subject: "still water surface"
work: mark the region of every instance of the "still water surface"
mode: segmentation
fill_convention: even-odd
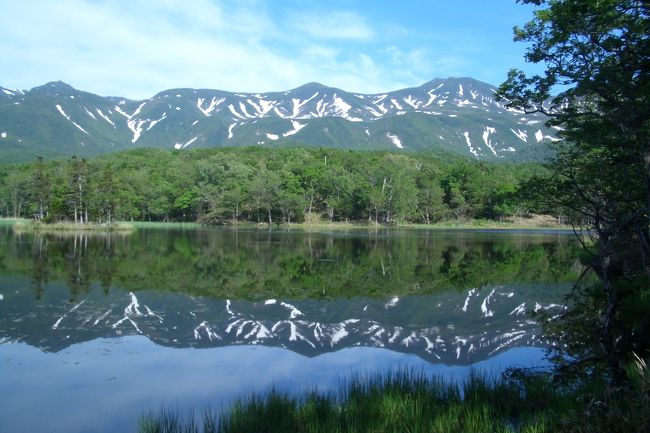
[[[578,249],[571,236],[555,233],[495,233],[491,232],[392,230],[319,233],[247,230],[140,230],[130,235],[110,234],[52,236],[14,233],[5,226],[0,233],[0,432],[96,432],[135,431],[139,414],[162,407],[183,409],[227,406],[233,398],[274,386],[287,390],[334,389],[351,376],[406,367],[461,380],[471,368],[495,373],[509,367],[543,365],[543,351],[547,344],[530,311],[560,312],[562,298],[579,272]]]

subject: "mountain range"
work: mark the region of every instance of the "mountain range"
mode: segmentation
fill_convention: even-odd
[[[86,157],[139,147],[153,147],[182,150],[223,146],[262,146],[275,147],[300,145],[365,150],[421,151],[444,150],[480,160],[540,161],[550,154],[548,144],[555,140],[554,131],[544,126],[545,116],[506,108],[504,102],[496,100],[494,86],[469,78],[433,79],[420,86],[379,94],[358,94],[316,83],[309,83],[289,91],[260,93],[241,93],[203,89],[174,89],[163,91],[146,100],[132,100],[120,97],[105,97],[78,90],[62,82],[53,82],[25,91],[0,87],[0,162],[16,162],[32,160],[38,155],[48,158],[75,155]]]

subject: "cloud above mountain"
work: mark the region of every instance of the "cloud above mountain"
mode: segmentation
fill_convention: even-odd
[[[103,95],[119,94],[135,98],[147,98],[160,88],[184,87],[260,91],[291,88],[311,80],[360,92],[371,93],[420,84],[434,76],[462,75],[473,63],[469,58],[486,50],[460,24],[455,31],[415,21],[418,11],[397,9],[392,3],[333,1],[326,4],[308,1],[226,1],[194,0],[186,2],[160,1],[90,1],[78,0],[11,2],[3,0],[3,12],[0,16],[0,67],[3,71],[3,84],[25,89],[53,79],[59,79]],[[428,10],[421,11],[434,23],[445,18],[444,7],[433,14]],[[502,33],[510,34],[509,26]]]

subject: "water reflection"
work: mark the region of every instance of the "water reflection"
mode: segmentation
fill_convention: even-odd
[[[553,283],[571,281],[578,270],[577,247],[569,235],[500,235],[466,232],[407,231],[316,234],[260,231],[198,230],[183,231],[141,230],[131,235],[107,234],[96,236],[81,234],[60,237],[24,234],[16,235],[6,229],[1,229],[0,271],[4,274],[30,275],[36,299],[42,295],[43,285],[50,281],[67,281],[72,302],[86,294],[94,282],[107,292],[114,286],[130,291],[148,289],[232,299],[256,300],[277,297],[296,299],[329,299],[358,296],[382,297],[396,295],[437,293],[442,290],[471,288],[494,284],[525,283]]]
[[[529,313],[538,310],[560,311],[563,296],[579,272],[578,249],[571,237],[557,234],[497,234],[469,232],[390,231],[310,234],[301,232],[205,230],[141,230],[129,235],[111,234],[91,235],[75,233],[65,236],[18,234],[0,227],[0,361],[4,363],[0,383],[0,418],[4,431],[133,431],[141,411],[160,407],[201,408],[208,404],[226,404],[233,398],[274,384],[293,391],[306,387],[335,388],[342,376],[408,366],[430,374],[465,375],[471,366],[497,372],[514,364],[539,365],[546,342],[541,338],[539,325]]]
[[[26,342],[47,351],[60,351],[76,343],[101,338],[129,335],[144,335],[159,345],[182,348],[193,347],[216,347],[238,345],[262,345],[286,348],[311,357],[349,347],[374,347],[415,354],[428,361],[467,365],[490,357],[510,347],[544,345],[538,324],[526,313],[543,309],[559,312],[562,306],[558,303],[567,287],[563,285],[520,284],[488,287],[461,292],[454,291],[433,295],[412,295],[382,299],[360,297],[334,300],[294,300],[270,299],[263,301],[223,300],[149,291],[130,293],[114,290],[108,296],[97,290],[86,295],[84,299],[72,304],[67,301],[65,286],[50,285],[36,312],[29,293],[18,290],[7,293],[0,309],[1,338],[6,342]],[[20,285],[20,279],[12,284]]]
[[[415,356],[382,349],[351,348],[313,358],[307,358],[285,349],[254,346],[238,346],[199,350],[179,350],[159,346],[142,337],[131,336],[118,339],[99,339],[73,346],[56,354],[44,353],[24,344],[0,344],[0,357],[3,361],[3,373],[0,377],[0,418],[4,432],[46,432],[53,433],[96,432],[108,433],[136,431],[138,418],[145,411],[158,411],[162,406],[186,413],[193,410],[198,412],[209,406],[217,410],[227,407],[232,400],[253,391],[263,391],[274,387],[291,392],[314,389],[335,390],[344,381],[354,375],[367,374],[401,368],[461,380],[469,373],[469,367],[446,367],[441,364],[430,364]],[[496,374],[512,365],[531,366],[539,363],[541,349],[519,348],[473,366],[473,370]]]
[[[310,356],[357,346],[383,348],[416,354],[426,360],[468,365],[494,355],[510,347],[543,345],[538,326],[528,313],[541,310],[559,311],[568,282],[576,276],[575,245],[563,236],[495,236],[458,232],[444,234],[428,232],[350,235],[201,230],[184,232],[144,231],[131,235],[72,236],[52,237],[5,234],[4,260],[17,276],[0,278],[0,291],[6,299],[0,305],[0,339],[27,342],[44,350],[59,351],[75,343],[102,337],[145,335],[157,344],[176,347],[210,347],[249,344],[282,347]],[[32,274],[29,285],[21,274]]]

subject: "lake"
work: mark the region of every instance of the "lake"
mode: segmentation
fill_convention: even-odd
[[[141,229],[131,234],[69,233],[60,235],[16,234],[8,225],[0,228],[0,432],[135,432],[140,414],[165,408],[184,410],[223,409],[235,398],[274,387],[292,392],[311,389],[334,390],[352,376],[406,368],[461,381],[471,369],[495,374],[514,366],[543,366],[546,342],[532,312],[560,313],[563,299],[580,272],[579,248],[571,235],[559,232],[528,232],[409,230],[340,230],[318,233],[279,229]]]

